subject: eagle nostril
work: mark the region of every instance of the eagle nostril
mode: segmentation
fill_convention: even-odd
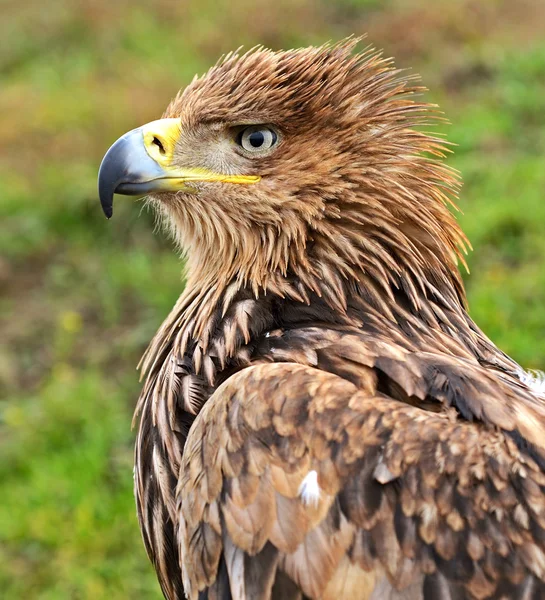
[[[152,142],[152,144],[156,145],[158,147],[160,154],[165,155],[166,153],[165,147],[164,146],[160,139],[158,137],[154,136]]]

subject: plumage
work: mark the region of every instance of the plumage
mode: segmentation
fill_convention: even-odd
[[[420,130],[435,120],[434,108],[416,98],[422,89],[373,49],[354,54],[354,40],[336,45],[278,52],[258,48],[241,56],[230,54],[181,92],[168,107],[163,119],[130,133],[112,146],[101,167],[100,192],[104,211],[111,216],[113,193],[151,192],[151,202],[187,256],[187,287],[151,343],[142,362],[146,378],[136,411],[135,495],[144,542],[166,599],[351,598],[365,600],[529,599],[545,597],[545,407],[542,378],[529,374],[496,347],[470,318],[459,270],[468,243],[450,211],[459,187],[457,176],[440,162],[447,148],[441,139]],[[271,129],[279,142],[264,150],[240,146],[241,131],[258,145]]]

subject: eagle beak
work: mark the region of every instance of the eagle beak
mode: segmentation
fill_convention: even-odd
[[[179,191],[192,191],[191,183],[212,181],[228,183],[245,184],[255,183],[260,180],[260,176],[246,175],[231,175],[215,173],[206,169],[177,167],[173,164],[174,150],[181,133],[181,124],[179,119],[169,118],[154,121],[127,133],[117,140],[108,150],[101,163],[98,176],[98,192],[102,208],[107,218],[113,215],[113,194],[141,196],[154,192]]]

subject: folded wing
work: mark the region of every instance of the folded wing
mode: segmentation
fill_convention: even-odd
[[[460,421],[456,408],[443,404],[441,410],[432,411],[397,400],[377,389],[375,367],[360,366],[358,387],[337,375],[303,365],[280,363],[247,367],[218,388],[195,421],[185,447],[177,492],[178,533],[185,590],[189,598],[352,598],[365,599],[545,598],[545,523],[544,476],[536,462],[513,437],[484,421]]]

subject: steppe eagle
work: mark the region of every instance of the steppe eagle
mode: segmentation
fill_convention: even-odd
[[[354,55],[354,40],[335,45],[278,52],[261,49],[227,56],[176,96],[161,119],[127,133],[106,154],[99,173],[100,201],[109,218],[114,194],[146,195],[187,256],[187,283],[181,297],[151,343],[142,363],[147,378],[137,408],[135,491],[143,538],[166,598],[215,599],[518,599],[545,599],[545,401],[530,376],[490,341],[468,315],[463,284],[458,269],[468,242],[448,208],[457,195],[458,179],[441,161],[445,146],[440,137],[422,131],[434,118],[434,109],[417,98],[421,89],[372,48]]]

